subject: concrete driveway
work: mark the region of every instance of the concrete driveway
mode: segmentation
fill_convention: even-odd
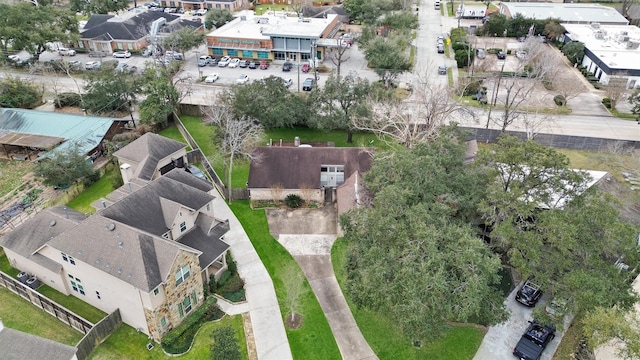
[[[529,325],[528,321],[533,320],[532,315],[532,308],[529,308],[519,303],[515,300],[515,295],[522,284],[519,284],[509,295],[505,302],[506,307],[511,313],[509,318],[506,322],[490,327],[484,337],[484,338],[473,360],[514,360],[512,352],[520,338]],[[561,339],[564,334],[564,329],[568,328],[570,320],[566,318],[563,331],[556,332],[556,336],[548,345],[541,357],[541,360],[551,360],[560,343]],[[537,306],[545,306],[542,300],[538,302]]]
[[[303,271],[327,319],[343,359],[348,360],[373,360],[378,358],[362,335],[345,299],[333,271],[331,260],[331,248],[336,238],[336,211],[335,206],[326,206],[319,209],[302,209],[293,211],[282,209],[267,209],[267,216],[270,232],[287,251],[292,255]]]

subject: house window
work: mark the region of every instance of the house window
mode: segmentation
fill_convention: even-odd
[[[123,43],[119,42],[116,43],[116,48],[119,49],[124,49]]]
[[[78,41],[78,47],[80,48],[84,48],[85,46],[84,47],[84,42],[82,41]]]
[[[192,305],[191,296],[186,296],[182,303],[185,314],[188,314],[192,309]]]
[[[212,8],[212,4],[207,3],[209,4],[207,4],[207,9],[211,9]]]
[[[230,9],[230,5],[226,4],[225,4],[224,8],[228,10]]]
[[[160,323],[162,328],[166,327],[166,318],[164,317],[162,317]]]
[[[212,55],[223,55],[224,53],[222,48],[213,48],[212,51]]]
[[[170,1],[170,7],[176,7],[175,4],[175,2],[174,1]]]
[[[220,4],[216,4],[216,8],[219,9],[221,8],[221,5]]]
[[[176,281],[176,285],[179,285],[187,279],[190,275],[190,270],[189,265],[185,265],[185,266],[178,270],[175,275]]]
[[[83,295],[85,295],[85,292],[80,279],[75,277],[70,274],[69,273],[70,283],[73,290],[73,291],[77,292]]]
[[[76,265],[75,260],[73,257],[68,255],[64,253],[61,253],[62,257],[62,259],[66,262],[73,264],[71,265]]]
[[[95,293],[96,293],[96,297],[100,300],[101,299],[101,295],[99,291],[96,290]]]
[[[178,305],[178,309],[180,318],[184,317],[184,313],[182,303],[179,303]]]
[[[182,222],[181,224],[180,222],[180,231],[182,232],[186,231],[187,227],[186,226],[186,222]]]
[[[238,51],[235,49],[227,49],[227,55],[230,56],[238,56]]]
[[[258,51],[258,53],[257,54],[259,59],[268,59],[269,57],[269,53],[264,51]]]
[[[197,304],[197,296],[195,291],[196,290],[192,291],[191,295],[192,301],[194,305]]]
[[[153,292],[156,297],[159,293],[159,289],[157,287]]]

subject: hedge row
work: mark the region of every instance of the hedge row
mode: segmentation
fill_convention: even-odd
[[[174,354],[181,354],[188,351],[197,332],[204,323],[222,318],[224,316],[224,312],[218,308],[215,297],[208,297],[201,307],[197,309],[187,316],[181,324],[165,334],[161,342],[162,347],[167,353]]]

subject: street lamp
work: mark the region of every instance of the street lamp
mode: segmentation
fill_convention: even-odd
[[[312,52],[312,56],[314,71],[314,78],[316,82],[318,81],[317,66],[317,44],[315,40],[311,42]]]

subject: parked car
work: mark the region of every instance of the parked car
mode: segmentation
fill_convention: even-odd
[[[548,344],[555,336],[556,329],[554,327],[540,324],[534,320],[529,326],[513,350],[513,354],[518,358],[522,360],[539,360],[544,350]]]
[[[269,68],[270,64],[268,61],[264,60],[262,61],[261,61],[260,65],[260,69],[265,70]]]
[[[218,62],[218,67],[227,67],[225,66],[229,65],[230,59],[230,57],[228,56],[223,56]]]
[[[293,64],[290,62],[285,62],[283,65],[282,70],[284,72],[288,72],[292,70]]]
[[[531,307],[535,306],[537,302],[543,293],[539,286],[534,283],[530,280],[527,280],[519,290],[517,291],[515,299],[522,304]]]
[[[241,74],[237,80],[236,79],[236,84],[241,85],[247,84],[249,82],[249,78],[248,75],[244,74]]]
[[[190,173],[199,179],[203,180],[204,181],[209,182],[209,180],[206,176],[199,168],[194,165],[189,165],[187,168],[189,173]]]
[[[169,50],[170,51],[166,51],[165,56],[172,59],[180,61],[184,60],[184,56],[182,53]]]
[[[108,54],[103,51],[95,50],[93,51],[89,51],[88,55],[90,56],[88,57],[104,57]]]
[[[442,44],[438,44],[437,47],[437,52],[440,53],[444,53],[445,51],[444,45]]]
[[[115,51],[112,56],[115,58],[129,58],[131,57],[131,53],[128,51]]]
[[[256,61],[251,61],[248,66],[249,69],[257,69],[259,67],[259,63]]]
[[[207,9],[206,8],[197,10],[192,14],[195,16],[202,16],[206,15],[207,11]]]
[[[102,64],[101,63],[100,61],[90,61],[85,64],[85,69],[88,70],[100,69]]]
[[[234,58],[230,60],[228,66],[230,68],[237,68],[240,62],[240,59],[238,58]]]
[[[504,51],[500,51],[496,54],[498,59],[502,60],[506,59],[506,53]]]
[[[526,60],[527,56],[527,51],[523,50],[520,50],[516,52],[516,57],[521,60]]]
[[[211,58],[208,65],[211,66],[218,66],[218,63],[219,59],[217,58]]]
[[[16,55],[9,55],[8,58],[11,61],[15,63],[22,63],[23,61],[23,60],[20,56]]]
[[[76,55],[76,51],[72,49],[62,47],[58,49],[58,53],[62,56],[74,56]]]
[[[442,75],[446,75],[447,73],[447,67],[445,66],[439,66],[438,69],[438,74]]]
[[[212,57],[207,55],[203,55],[198,58],[197,63],[199,67],[203,67],[210,64],[213,59]]]
[[[293,83],[292,79],[282,79],[283,83],[283,85],[287,88],[291,87]]]
[[[440,37],[438,37],[437,40],[436,44],[439,45],[444,45],[444,39]]]
[[[308,73],[311,69],[311,68],[310,64],[306,63],[304,63],[301,68],[301,71],[304,73]]]
[[[114,70],[114,71],[119,72],[130,73],[134,73],[137,69],[137,67],[135,66],[129,66],[128,64],[120,62],[116,67]]]
[[[303,83],[302,90],[305,91],[311,91],[313,88],[315,84],[315,79],[313,78],[306,78]]]
[[[206,83],[213,83],[219,79],[219,75],[217,73],[213,73],[208,75],[207,76],[204,81]]]
[[[82,61],[78,60],[73,60],[68,62],[69,66],[72,69],[81,69],[82,65]]]
[[[480,59],[484,59],[486,57],[485,50],[483,48],[480,48],[476,49],[476,57]]]
[[[247,60],[241,60],[238,65],[238,67],[243,68],[247,68],[249,64],[249,61]]]

